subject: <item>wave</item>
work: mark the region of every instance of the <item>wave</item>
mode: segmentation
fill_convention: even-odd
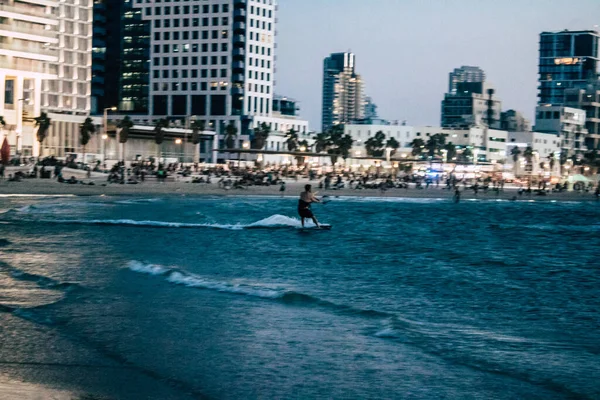
[[[69,292],[82,289],[84,288],[77,283],[60,281],[41,275],[29,273],[21,270],[12,268],[5,264],[0,264],[0,270],[3,270],[9,273],[12,278],[23,281],[32,282],[41,288],[59,290]]]
[[[561,231],[584,232],[582,233],[591,232],[595,232],[600,231],[600,224],[586,225],[569,225],[547,224],[526,224],[522,225],[516,224],[492,224],[491,227],[497,229],[513,230],[511,229],[525,230],[556,231]]]
[[[284,228],[289,227],[301,229],[301,220],[281,215],[274,215],[262,220],[249,224],[221,224],[199,223],[170,222],[164,221],[141,220],[123,219],[95,219],[87,220],[83,219],[77,220],[40,220],[36,222],[81,225],[127,226],[138,227],[171,228],[185,228],[189,229],[198,228],[204,228],[230,230],[257,229],[265,228]],[[305,226],[310,227],[315,226],[311,221]]]
[[[11,244],[12,244],[8,239],[0,238],[0,247],[7,246]]]
[[[0,194],[0,198],[26,197],[35,198],[47,198],[66,197],[77,197],[76,195],[70,194],[17,194]]]
[[[162,276],[168,283],[187,287],[239,295],[243,295],[281,302],[289,305],[306,306],[318,306],[328,308],[340,313],[346,314],[357,315],[370,318],[389,318],[391,314],[374,310],[364,309],[360,309],[347,305],[338,304],[307,294],[291,290],[260,285],[211,280],[176,268],[170,268],[153,264],[147,264],[137,261],[131,261],[127,264],[127,268],[135,272],[142,273],[154,276]]]
[[[156,198],[148,198],[146,199],[132,199],[115,201],[114,203],[117,204],[131,205],[140,204],[149,204],[153,203],[162,202],[163,200],[164,199]]]

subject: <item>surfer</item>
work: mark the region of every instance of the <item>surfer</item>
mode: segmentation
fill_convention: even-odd
[[[312,220],[319,229],[320,227],[318,221],[312,212],[311,207],[311,203],[315,202],[320,203],[321,201],[315,197],[315,195],[311,192],[312,186],[308,183],[305,187],[305,191],[300,194],[300,198],[298,204],[298,213],[301,218],[302,227],[304,228],[305,224],[305,219],[312,219]]]

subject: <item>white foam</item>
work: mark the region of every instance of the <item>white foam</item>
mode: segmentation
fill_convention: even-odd
[[[260,228],[271,228],[284,227],[301,228],[301,223],[299,219],[289,217],[282,215],[274,215],[264,219],[247,225],[241,224],[228,224],[190,223],[146,220],[118,219],[98,219],[86,220],[82,219],[76,220],[42,220],[39,222],[91,225],[107,225],[149,227],[176,228],[206,228],[230,230],[238,230]],[[315,224],[308,220],[305,225],[312,228]]]
[[[288,217],[283,215],[274,215],[246,226],[244,226],[248,228],[267,227],[290,227],[299,228],[302,226],[300,220],[295,218]],[[313,222],[308,222],[307,226],[314,226]]]
[[[246,295],[256,297],[271,299],[275,299],[284,297],[286,290],[270,288],[262,286],[211,280],[189,273],[152,264],[145,264],[138,261],[130,261],[127,266],[130,270],[141,273],[157,276],[162,275],[166,276],[166,280],[171,283],[192,288],[197,288],[211,290],[228,293]]]
[[[93,225],[116,225],[135,226],[181,228],[210,228],[234,230],[239,230],[244,228],[244,226],[240,225],[210,224],[197,224],[191,223],[169,222],[162,221],[142,220],[141,221],[128,219],[120,219],[116,220],[110,219],[105,220],[45,220],[41,222],[74,224]]]
[[[158,265],[148,264],[144,264],[140,262],[136,261],[130,261],[128,264],[128,268],[133,271],[153,275],[161,275],[167,272],[169,270]]]
[[[55,195],[49,194],[0,194],[0,198],[24,197],[44,198],[51,197],[76,197],[76,195],[68,194],[59,194]]]

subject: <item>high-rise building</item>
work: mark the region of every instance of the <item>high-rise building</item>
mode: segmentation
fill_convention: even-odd
[[[379,118],[378,113],[377,111],[378,107],[373,101],[371,97],[367,96],[365,99],[364,106],[364,118],[367,119],[377,119]]]
[[[323,82],[322,129],[326,130],[337,124],[347,123],[354,120],[362,119],[364,115],[363,83],[361,77],[355,72],[355,55],[352,53],[335,53],[324,59]]]
[[[0,3],[0,114],[7,125],[0,127],[0,142],[7,138],[13,155],[32,156],[39,156],[39,145],[35,139],[33,118],[41,114],[43,81],[57,78],[58,74],[57,64],[59,55],[56,48],[59,44],[59,21],[57,17],[58,2],[50,2],[5,0]]]
[[[600,81],[588,84],[581,88],[567,89],[565,92],[565,106],[572,107],[579,109],[583,109],[586,113],[586,127],[588,134],[585,139],[585,144],[588,150],[600,150]]]
[[[123,10],[126,3],[122,0],[94,0],[93,11],[92,89],[91,110],[92,114],[102,114],[104,108],[116,107],[119,103],[122,46],[124,41],[122,33],[123,27]]]
[[[93,27],[93,0],[60,0],[55,11],[59,25],[58,36],[58,43],[49,45],[57,54],[59,60],[50,63],[52,68],[57,71],[58,78],[44,81],[42,106],[42,111],[47,112],[52,122],[46,139],[43,144],[42,155],[54,155],[63,156],[69,153],[81,153],[80,142],[79,126],[91,112],[92,49]],[[92,143],[90,147],[96,144]]]
[[[442,104],[441,123],[442,127],[457,128],[466,128],[485,125],[495,129],[500,128],[501,102],[495,95],[495,92],[491,85],[481,82],[465,82],[463,83],[458,83],[456,93],[446,93]]]
[[[501,125],[501,129],[510,132],[526,132],[531,131],[531,124],[529,120],[524,117],[522,113],[511,109],[501,113],[500,121]]]
[[[539,105],[563,105],[565,90],[586,84],[589,80],[596,80],[600,71],[599,45],[600,41],[600,34],[596,31],[571,31],[566,30],[558,32],[542,32],[540,36],[539,59]]]
[[[148,122],[164,117],[185,124],[189,116],[206,121],[208,127],[222,134],[229,123],[233,122],[238,128],[239,139],[247,141],[258,118],[272,117],[275,61],[275,29],[277,5],[275,0],[254,1],[246,0],[209,0],[191,3],[171,3],[143,2],[139,0],[125,0],[123,31],[124,40],[122,52],[120,110],[122,114],[130,114],[137,119]]]
[[[449,74],[449,84],[448,93],[452,94],[456,94],[457,90],[457,85],[460,83],[481,83],[485,82],[485,72],[481,68],[474,66],[462,66],[462,67],[454,69],[454,71]]]

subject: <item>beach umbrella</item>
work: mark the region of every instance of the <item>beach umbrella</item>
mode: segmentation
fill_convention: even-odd
[[[6,137],[5,137],[2,145],[0,148],[0,157],[2,164],[6,165],[9,163],[10,159],[10,146]]]

